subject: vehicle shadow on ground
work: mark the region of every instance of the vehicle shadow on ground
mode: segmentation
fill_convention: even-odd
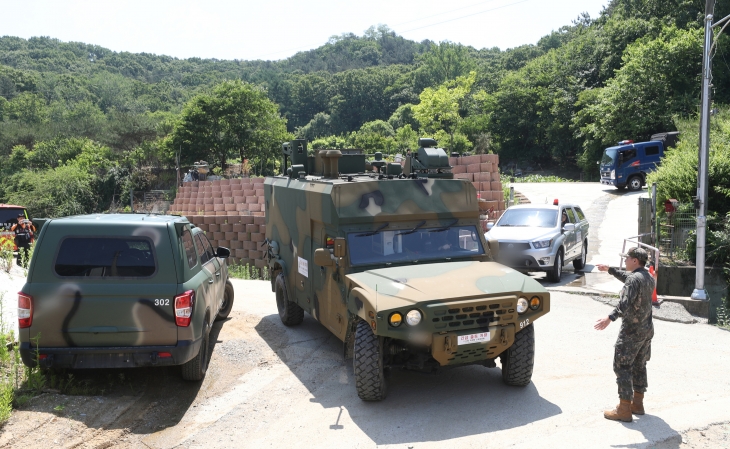
[[[382,402],[364,402],[357,397],[351,359],[345,360],[343,356],[343,343],[307,314],[301,326],[288,328],[282,325],[277,315],[263,317],[254,329],[313,396],[310,401],[331,409],[341,409],[338,418],[329,424],[329,431],[337,431],[349,425],[349,421],[340,417],[345,410],[353,423],[378,445],[446,440],[516,428],[563,413],[560,407],[542,398],[536,385],[532,383],[525,387],[509,387],[502,383],[500,367],[489,369],[482,366],[470,366],[439,370],[434,373],[423,373],[393,369],[388,379],[389,396]]]
[[[60,403],[65,404],[62,416],[80,421],[89,428],[109,430],[118,429],[126,429],[135,434],[150,434],[178,424],[197,396],[205,381],[186,381],[182,379],[180,366],[116,369],[52,370],[45,373],[45,391],[53,393],[57,390],[61,393],[47,401],[52,406]],[[214,351],[220,333],[225,321],[215,322],[211,329],[209,358]],[[54,410],[35,410],[54,413]]]

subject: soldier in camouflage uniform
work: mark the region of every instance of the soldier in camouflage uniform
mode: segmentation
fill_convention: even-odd
[[[625,257],[626,271],[598,264],[599,271],[606,271],[625,283],[621,291],[619,303],[608,316],[600,319],[595,323],[594,329],[603,330],[620,315],[623,319],[615,347],[614,368],[617,380],[620,402],[615,409],[604,411],[604,418],[632,422],[632,414],[644,415],[643,397],[648,385],[647,379],[646,364],[651,354],[651,340],[654,334],[652,320],[652,296],[655,286],[655,280],[645,267],[649,256],[644,249],[637,247],[630,250],[621,256]]]

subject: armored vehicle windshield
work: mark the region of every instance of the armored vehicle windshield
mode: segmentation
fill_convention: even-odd
[[[484,254],[484,250],[475,226],[454,226],[447,229],[443,227],[421,228],[415,231],[409,230],[385,230],[377,232],[352,232],[347,235],[351,266],[374,264],[384,264],[440,260],[452,260]]]

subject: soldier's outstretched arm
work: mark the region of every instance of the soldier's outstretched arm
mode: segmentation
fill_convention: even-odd
[[[629,272],[612,267],[608,268],[608,273],[612,275],[617,279],[623,282],[625,282],[630,272]]]
[[[634,299],[638,297],[638,286],[633,282],[627,282],[621,292],[621,294],[619,302],[609,316],[613,322],[620,316],[623,316],[624,313],[628,308],[631,302],[636,300]]]

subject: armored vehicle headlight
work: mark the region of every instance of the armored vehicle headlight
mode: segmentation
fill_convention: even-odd
[[[528,308],[528,302],[526,298],[522,297],[520,297],[517,302],[516,311],[517,309],[518,314],[521,314],[525,312]]]
[[[394,327],[398,327],[402,322],[403,321],[403,317],[400,313],[396,312],[390,315],[389,320],[389,324]]]
[[[418,325],[421,321],[422,319],[422,315],[420,311],[415,309],[410,311],[409,311],[406,316],[406,323],[410,326],[414,326]]]
[[[541,299],[541,298],[537,296],[533,296],[530,301],[530,307],[532,310],[536,310],[540,307]]]

